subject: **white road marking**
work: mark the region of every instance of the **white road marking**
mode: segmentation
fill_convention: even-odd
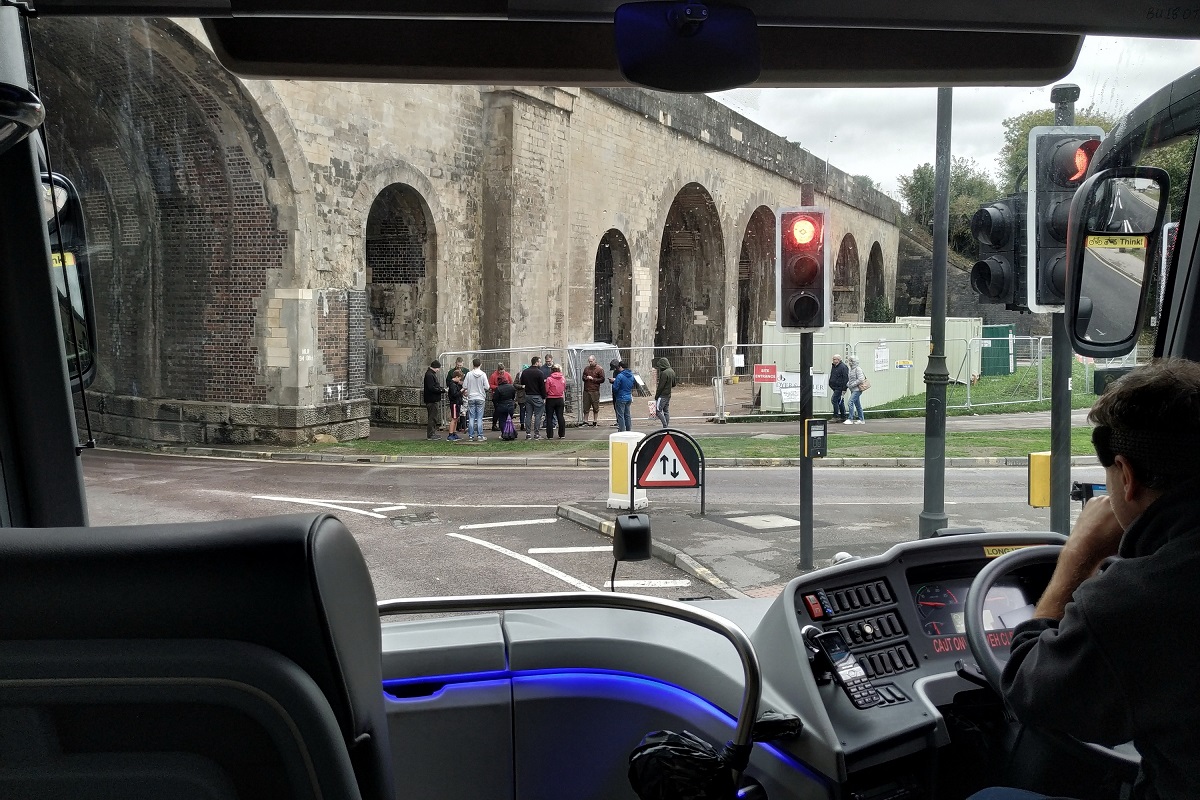
[[[557,522],[558,518],[540,518],[529,520],[517,520],[488,523],[468,524],[460,525],[459,530],[465,530],[480,529],[502,527],[513,527],[526,525],[545,524],[552,524]]]
[[[379,513],[390,511],[406,510],[408,506],[404,505],[393,505],[389,506],[383,506],[372,509],[376,512]]]
[[[628,580],[617,580],[615,583],[616,588],[678,588],[690,586],[690,581],[686,579],[632,579]],[[608,581],[605,581],[604,588],[612,588],[612,584]]]
[[[577,553],[586,552],[612,552],[612,546],[577,546],[575,547],[551,547],[529,548],[527,552],[531,554]]]
[[[384,515],[361,509],[353,508],[343,504],[324,501],[300,498],[265,496],[252,496],[252,499],[260,499],[281,502],[287,502],[326,508],[364,515],[370,517],[380,519],[387,519]]]
[[[459,533],[448,533],[447,536],[457,538],[480,545],[534,567],[567,583],[583,591],[599,591],[598,589],[565,573],[528,556],[489,542]]]

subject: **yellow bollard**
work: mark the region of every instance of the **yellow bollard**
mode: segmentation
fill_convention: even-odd
[[[631,483],[633,479],[630,462],[634,450],[638,442],[645,436],[637,432],[617,432],[609,435],[609,493],[607,508],[629,509]],[[638,488],[634,496],[635,508],[643,508],[648,506],[648,499],[645,490]]]

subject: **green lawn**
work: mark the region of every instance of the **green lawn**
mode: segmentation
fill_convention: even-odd
[[[361,440],[326,446],[313,445],[310,449],[333,453],[364,453],[398,455],[509,455],[527,457],[550,456],[603,456],[607,451],[607,441],[549,440],[505,442],[497,438],[490,438],[486,443],[478,444],[418,440],[378,441]],[[1016,457],[1050,449],[1050,434],[1048,430],[1010,430],[979,432],[947,432],[946,457]],[[839,435],[834,429],[829,442],[829,457],[861,458],[876,457],[924,457],[924,435],[917,433]],[[796,435],[768,438],[720,435],[698,437],[707,458],[786,458],[799,456],[800,437]],[[1093,452],[1090,441],[1090,428],[1072,429],[1072,454],[1089,456]]]
[[[968,387],[961,384],[950,384],[947,388],[947,413],[952,416],[977,414],[1010,413],[1050,410],[1051,403],[1049,398],[1052,372],[1052,359],[1045,358],[1042,367],[1042,383],[1045,399],[1037,401],[1038,371],[1036,366],[1019,366],[1012,375],[982,376],[975,386],[970,387],[970,408],[966,408]],[[915,417],[924,415],[925,393],[904,397],[870,408],[872,417]],[[1087,368],[1072,358],[1072,407],[1076,409],[1090,408],[1097,398],[1089,390]],[[890,409],[915,409],[921,410],[888,411]]]

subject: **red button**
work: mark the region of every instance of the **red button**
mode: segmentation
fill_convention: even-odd
[[[813,619],[819,619],[824,617],[824,612],[815,594],[807,594],[803,598],[808,608],[810,615]]]

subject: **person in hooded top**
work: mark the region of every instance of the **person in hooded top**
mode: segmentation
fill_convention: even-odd
[[[676,374],[667,358],[662,357],[654,361],[657,373],[655,400],[655,413],[664,428],[669,427],[670,416],[669,407],[673,388],[677,383]]]
[[[557,427],[559,438],[565,438],[565,399],[566,383],[559,367],[555,364],[551,369],[550,375],[545,380],[546,399],[545,403],[546,425],[547,439],[553,439],[555,427]]]

